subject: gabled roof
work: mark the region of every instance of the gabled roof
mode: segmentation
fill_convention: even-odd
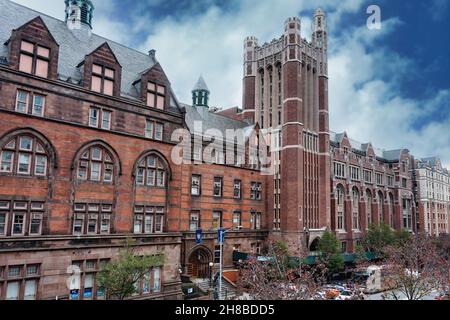
[[[407,151],[405,149],[391,150],[385,150],[378,148],[374,148],[371,143],[361,143],[355,140],[348,138],[351,145],[352,149],[366,154],[372,148],[374,152],[376,157],[388,161],[395,161],[399,160],[403,151]],[[332,144],[336,145],[340,145],[344,138],[348,135],[344,132],[339,134],[331,131],[330,134],[330,140]]]
[[[72,31],[68,29],[65,22],[38,12],[8,0],[0,0],[0,61],[8,59],[8,50],[7,46],[3,44],[10,38],[12,30],[16,29],[28,22],[40,16],[50,32],[60,46],[59,51],[58,76],[60,80],[76,83],[80,82],[82,78],[81,71],[76,66],[89,54],[106,42],[122,67],[122,75],[121,96],[138,100],[138,93],[132,84],[138,74],[144,70],[151,68],[156,62],[151,56],[117,43],[95,34],[93,34],[84,41],[77,38]]]

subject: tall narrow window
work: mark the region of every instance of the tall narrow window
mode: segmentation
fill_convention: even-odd
[[[373,199],[372,201],[372,196],[369,190],[367,190],[366,193],[366,205],[367,223],[367,227],[368,227],[373,223],[372,220],[372,205]]]
[[[163,130],[164,126],[163,124],[153,120],[147,118],[146,122],[145,133],[145,137],[148,138],[158,140],[160,141],[163,140]]]
[[[199,175],[194,175],[192,176],[191,189],[191,195],[195,196],[199,196],[201,192],[201,176]]]
[[[345,196],[344,189],[340,186],[338,186],[337,191],[337,196],[336,194],[337,200],[337,229],[341,231],[345,231]]]
[[[92,69],[91,90],[97,92],[102,93],[108,95],[113,95],[114,88],[115,74],[114,70],[97,64],[93,64]]]
[[[352,225],[354,230],[358,230],[360,229],[359,214],[359,192],[355,187],[352,192],[352,200],[353,218]]]
[[[198,211],[192,211],[190,214],[190,219],[189,230],[191,231],[195,231],[200,228],[200,212]]]
[[[213,196],[216,197],[222,197],[223,179],[224,178],[219,177],[215,177],[214,179],[213,192]]]
[[[102,129],[109,130],[111,127],[111,115],[112,113],[110,111],[102,110]]]
[[[235,211],[233,214],[232,218],[232,222],[233,228],[234,229],[240,228],[242,225],[242,215],[240,211]]]
[[[16,106],[16,111],[24,113],[26,113],[28,112],[28,108],[29,94],[28,92],[20,90],[17,91]]]
[[[242,181],[240,180],[234,180],[233,195],[234,199],[241,199],[242,197]]]
[[[217,230],[222,227],[222,212],[220,211],[213,211],[213,213],[212,226],[213,230]]]
[[[42,116],[43,116],[44,111],[44,107],[45,97],[40,95],[36,95],[36,93],[33,97],[33,101],[32,112],[33,115]]]

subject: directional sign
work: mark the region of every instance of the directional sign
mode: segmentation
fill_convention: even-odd
[[[197,230],[196,231],[196,244],[201,244],[202,242],[202,238],[203,236],[202,231],[203,230],[199,229]]]
[[[218,230],[218,240],[219,244],[223,244],[224,243],[225,235],[225,229],[221,228],[219,229]]]

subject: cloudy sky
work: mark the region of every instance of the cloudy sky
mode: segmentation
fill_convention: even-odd
[[[201,73],[211,89],[211,105],[223,107],[240,106],[242,98],[242,50],[244,37],[250,35],[256,36],[262,44],[280,36],[283,31],[284,20],[291,16],[301,16],[303,36],[310,39],[311,19],[314,9],[319,5],[328,13],[330,40],[329,72],[330,82],[330,112],[331,130],[339,132],[346,131],[352,138],[364,142],[372,142],[374,146],[386,149],[408,148],[418,157],[439,155],[446,166],[450,168],[450,66],[450,0],[420,0],[414,1],[392,0],[223,0],[93,0],[96,7],[93,24],[94,32],[144,52],[154,48],[157,52],[157,57],[165,70],[179,99],[184,102],[190,103],[190,91]],[[60,19],[64,19],[64,0],[14,0],[19,3]],[[379,30],[369,30],[366,25],[367,9],[373,3],[381,8],[383,27]]]

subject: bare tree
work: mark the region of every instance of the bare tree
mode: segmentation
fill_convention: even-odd
[[[302,264],[300,259],[293,259],[288,256],[286,248],[283,243],[270,243],[267,257],[260,259],[256,257],[251,258],[241,266],[239,284],[241,290],[249,294],[253,299],[262,300],[309,300],[318,298],[317,293],[325,278],[326,270],[321,264],[311,267]]]
[[[387,297],[397,300],[400,299],[400,294],[404,295],[408,300],[419,300],[430,294],[436,290],[442,290],[448,292],[449,288],[450,274],[450,265],[444,250],[436,245],[435,239],[419,235],[411,238],[411,240],[396,246],[393,245],[386,248],[386,267],[384,271],[385,280],[389,286],[397,289],[387,294]]]

